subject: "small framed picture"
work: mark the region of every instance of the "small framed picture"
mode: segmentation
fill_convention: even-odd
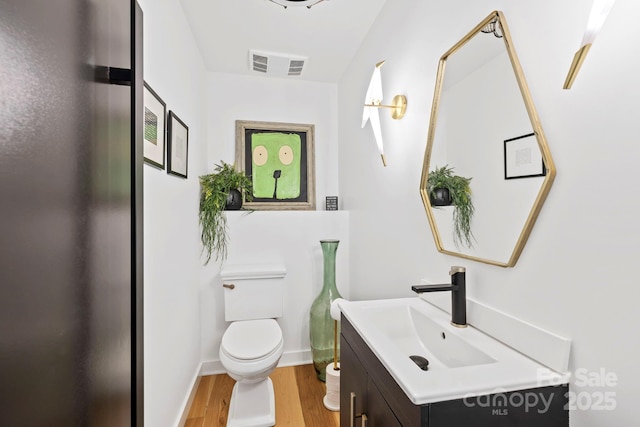
[[[505,179],[513,179],[533,177],[546,176],[546,169],[543,158],[534,133],[530,133],[524,135],[504,140],[504,173]]]
[[[252,180],[253,192],[253,202],[244,202],[243,206],[255,210],[315,210],[315,171],[314,148],[314,124],[306,124],[264,122],[236,120],[236,168],[244,173]]]
[[[325,209],[328,211],[337,211],[338,209],[338,196],[326,196],[325,201]]]
[[[187,178],[188,160],[188,126],[171,110],[168,116],[168,149],[167,156],[168,162],[167,169],[167,173]]]
[[[159,168],[164,170],[165,140],[166,103],[161,99],[145,81],[144,86],[144,135],[143,150],[145,163]]]

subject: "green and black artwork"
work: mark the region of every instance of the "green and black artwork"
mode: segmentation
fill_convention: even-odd
[[[247,209],[258,210],[315,210],[314,124],[307,124],[248,121],[236,120],[236,166],[251,179],[253,200],[244,205]]]
[[[302,144],[300,135],[295,133],[266,132],[268,133],[255,133],[251,134],[252,172],[253,194],[255,198],[270,198],[278,200],[298,199],[301,194],[301,158]]]

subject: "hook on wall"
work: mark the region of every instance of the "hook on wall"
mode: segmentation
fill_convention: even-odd
[[[503,38],[502,29],[498,23],[498,17],[496,16],[493,20],[483,27],[480,31],[484,33],[491,34],[491,33],[497,38]]]

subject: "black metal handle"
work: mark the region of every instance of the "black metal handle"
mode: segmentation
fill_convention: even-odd
[[[114,67],[100,66],[96,66],[94,72],[96,81],[103,83],[128,86],[131,86],[132,78],[132,73],[131,69],[126,69]]]

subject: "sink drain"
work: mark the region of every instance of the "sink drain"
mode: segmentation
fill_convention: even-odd
[[[426,371],[428,370],[429,361],[425,358],[421,356],[417,355],[411,355],[410,358],[421,370]]]

